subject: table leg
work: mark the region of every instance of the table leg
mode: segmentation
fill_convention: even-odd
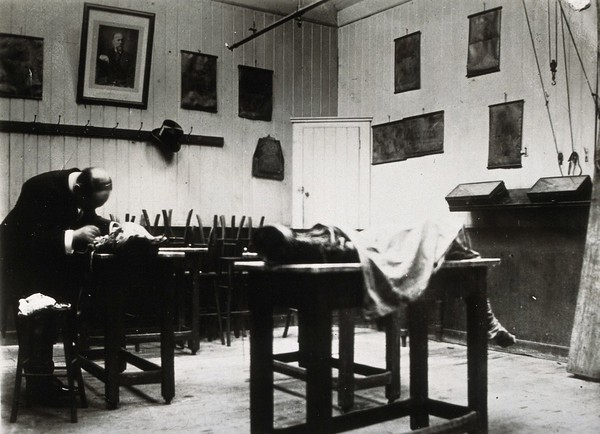
[[[386,385],[386,397],[390,404],[400,397],[401,382],[400,375],[400,317],[398,312],[394,312],[385,318],[386,352],[386,370],[391,373],[391,377],[390,384]]]
[[[354,406],[354,330],[355,326],[354,317],[354,309],[341,309],[338,314],[339,322],[339,354],[338,377],[338,404],[342,412],[347,412]]]
[[[109,409],[117,409],[119,402],[119,380],[120,372],[125,371],[121,357],[121,347],[124,346],[124,308],[126,288],[121,285],[119,285],[115,276],[115,272],[108,272],[101,289],[104,293],[106,310],[105,315],[105,334],[104,341],[106,382],[105,383],[105,400]]]
[[[199,326],[200,328],[199,320],[200,314],[199,310],[200,296],[200,265],[198,260],[195,260],[191,272],[193,273],[192,280],[192,310],[191,339],[189,345],[191,352],[195,355],[199,349],[200,345],[200,333]]]
[[[483,433],[488,433],[488,423],[487,416],[488,412],[487,399],[487,298],[486,278],[487,269],[481,268],[473,271],[476,277],[473,281],[474,286],[470,291],[470,295],[465,300],[467,307],[467,350],[468,372],[468,407],[478,412],[478,429],[472,432]]]
[[[157,268],[162,268],[163,272],[159,273],[163,278],[157,280],[160,286],[162,307],[161,312],[161,334],[160,338],[161,342],[161,372],[162,376],[161,387],[161,394],[167,404],[171,404],[170,403],[175,394],[174,373],[174,348],[175,344],[174,339],[173,313],[174,307],[174,297],[175,285],[173,273],[168,273],[169,269],[165,264],[157,264]]]
[[[427,313],[425,303],[420,301],[416,301],[409,304],[408,308],[409,324],[410,370],[410,396],[412,407],[410,418],[410,425],[412,430],[429,426],[429,416],[425,407],[428,397],[428,344],[427,321]]]
[[[307,347],[306,362],[306,390],[307,432],[314,433],[331,433],[332,405],[331,341],[331,329],[332,325],[331,312],[326,302],[319,296],[313,296],[314,305],[307,306],[303,316],[307,321],[307,327],[303,330],[306,334],[306,340],[310,343]]]
[[[250,277],[249,288],[249,300],[251,327],[250,340],[250,421],[251,434],[257,434],[269,433],[273,431],[273,407],[274,403],[273,390],[273,307],[267,295],[263,297],[260,284],[255,283],[254,279]]]

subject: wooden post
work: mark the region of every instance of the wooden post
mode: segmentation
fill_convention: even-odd
[[[599,145],[600,141],[599,128],[596,128],[596,141],[594,158],[595,164],[595,170],[593,178],[593,187],[582,270],[573,328],[571,338],[567,371],[577,376],[600,380],[600,282],[598,278],[600,274],[600,153]],[[596,0],[598,38],[596,42],[600,41],[600,0]],[[598,81],[595,89],[596,109],[596,124],[598,127]],[[600,51],[597,45],[597,70],[600,63]]]

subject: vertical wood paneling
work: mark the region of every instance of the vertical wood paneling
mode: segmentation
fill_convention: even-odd
[[[169,161],[165,160],[155,144],[90,138],[4,134],[0,136],[0,155],[4,156],[6,178],[0,191],[0,214],[5,215],[14,203],[25,179],[43,171],[68,167],[95,165],[106,167],[114,178],[114,194],[100,212],[105,215],[112,213],[123,219],[126,212],[139,216],[141,209],[146,207],[152,217],[163,208],[173,208],[174,223],[182,224],[191,207],[208,223],[214,214],[266,216],[269,221],[291,222],[292,139],[290,117],[304,115],[329,116],[337,114],[337,37],[335,29],[306,22],[299,29],[294,22],[289,22],[233,51],[225,49],[225,43],[233,43],[250,34],[249,28],[255,23],[259,29],[277,20],[279,16],[205,0],[154,1],[136,0],[102,0],[95,3],[156,13],[148,107],[144,110],[107,106],[75,104],[83,7],[83,0],[53,2],[25,1],[0,2],[0,32],[44,37],[44,97],[42,101],[15,99],[0,99],[0,118],[14,120],[32,120],[35,115],[40,122],[57,122],[60,113],[62,123],[114,127],[150,130],[159,127],[165,118],[175,119],[187,133],[213,135],[225,137],[225,146],[221,149],[186,145]],[[185,110],[180,108],[180,53],[181,49],[217,55],[218,114]],[[244,119],[238,116],[238,69],[240,64],[274,70],[273,119],[271,123]],[[286,165],[286,179],[282,182],[251,177],[252,157],[258,139],[268,134],[281,141]]]

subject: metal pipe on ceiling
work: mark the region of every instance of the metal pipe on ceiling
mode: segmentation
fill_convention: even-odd
[[[331,0],[317,0],[317,1],[297,10],[294,12],[276,21],[262,29],[255,32],[251,35],[231,45],[225,44],[228,49],[232,50],[279,26],[284,23],[293,19],[300,17],[305,13]]]

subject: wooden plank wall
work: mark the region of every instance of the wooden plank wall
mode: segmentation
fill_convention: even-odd
[[[522,2],[513,0],[455,0],[448,2],[433,0],[396,1],[399,5],[342,26],[339,30],[339,116],[372,116],[374,125],[443,109],[445,116],[444,153],[373,166],[371,171],[372,213],[373,224],[447,211],[444,196],[459,183],[498,180],[504,180],[508,188],[530,188],[541,176],[560,176],[552,133]],[[558,71],[555,86],[551,85],[548,54],[548,13],[550,8],[552,53],[556,43],[554,31],[554,1],[525,0],[559,149],[564,155],[563,173],[567,174],[567,160],[572,151],[571,131],[575,150],[579,155],[583,174],[591,174],[593,169],[594,103],[583,70],[594,87],[595,79],[597,43],[595,5],[577,13],[562,2],[577,48],[570,39],[568,28],[564,28],[570,102],[568,101],[561,25],[558,21]],[[487,169],[489,130],[489,105],[524,99],[523,146],[527,148],[528,156],[522,158],[522,169]],[[500,71],[472,78],[466,78],[469,21],[467,16],[501,6],[501,32]],[[421,31],[421,89],[394,94],[394,39],[417,31]],[[348,16],[362,3],[346,9],[337,17]],[[590,157],[585,161],[586,148]]]
[[[173,208],[175,224],[182,224],[190,207],[208,223],[214,214],[266,216],[267,221],[291,223],[291,152],[292,142],[290,116],[331,116],[337,114],[337,29],[306,22],[300,27],[289,22],[233,51],[226,49],[225,43],[233,43],[250,34],[249,27],[263,28],[281,17],[208,0],[98,0],[93,3],[152,12],[156,15],[148,110],[99,106],[76,105],[75,101],[83,5],[81,0],[40,1],[36,0],[2,0],[0,4],[0,32],[40,37],[44,38],[44,79],[42,100],[0,99],[0,119],[22,121],[57,122],[60,115],[61,123],[110,127],[138,129],[143,124],[143,130],[159,127],[165,118],[176,120],[186,132],[224,137],[225,147],[217,148],[184,145],[171,162],[165,161],[152,144],[119,140],[42,136],[0,133],[0,168],[3,177],[0,186],[0,219],[5,216],[17,199],[23,181],[39,172],[66,167],[103,166],[112,173],[115,188],[110,200],[101,211],[104,215],[112,213],[122,218],[128,212],[138,215],[143,207],[152,215],[164,208]],[[198,51],[218,56],[218,114],[180,109],[180,50]],[[273,120],[269,122],[247,120],[238,117],[238,68],[240,64],[274,70]],[[269,134],[281,141],[286,163],[286,174],[284,182],[253,178],[251,174],[252,156],[258,139]]]

